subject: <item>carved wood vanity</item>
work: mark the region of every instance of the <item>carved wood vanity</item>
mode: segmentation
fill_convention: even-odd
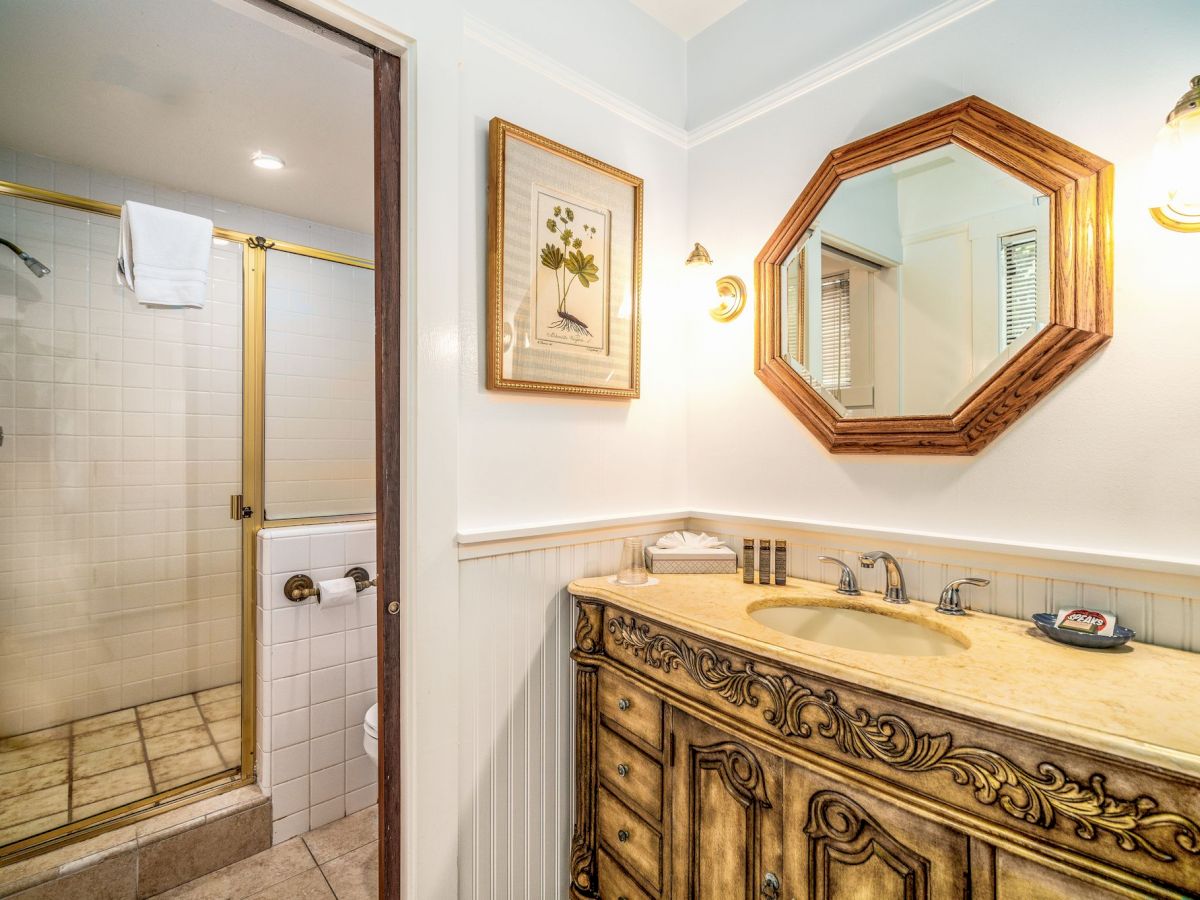
[[[843,599],[825,585],[791,580],[786,588],[743,585],[738,576],[663,576],[659,585],[626,589],[600,578],[574,582],[569,589],[576,600],[576,819],[571,848],[571,897],[579,898],[740,898],[965,898],[1187,897],[1200,895],[1200,727],[1196,723],[1200,660],[1196,655],[1144,645],[1113,657],[1061,646],[1028,634],[1028,623],[974,613],[946,625],[928,603],[890,609],[875,595]],[[955,655],[925,659],[857,653],[781,635],[751,620],[748,610],[765,598],[800,605],[853,605],[953,632],[965,647]]]

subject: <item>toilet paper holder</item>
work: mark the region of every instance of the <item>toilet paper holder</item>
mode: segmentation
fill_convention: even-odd
[[[298,602],[315,597],[320,603],[320,590],[315,585],[311,577],[306,574],[294,574],[286,581],[284,587],[284,594],[287,599],[293,602]],[[354,579],[356,591],[361,592],[371,587],[376,586],[377,578],[370,578],[366,569],[360,566],[354,566],[345,572],[344,577]]]

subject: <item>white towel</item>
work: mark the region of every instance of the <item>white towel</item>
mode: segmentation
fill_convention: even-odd
[[[136,202],[125,202],[121,211],[117,272],[119,282],[133,290],[139,303],[158,306],[202,308],[205,303],[213,225],[211,220]]]

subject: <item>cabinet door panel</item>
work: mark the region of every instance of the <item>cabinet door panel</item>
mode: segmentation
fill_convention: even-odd
[[[842,785],[795,765],[787,766],[786,805],[789,880],[800,882],[796,894],[814,900],[959,900],[968,894],[968,842],[966,836],[852,787]]]
[[[996,900],[1075,900],[1080,897],[1092,900],[1113,900],[1130,897],[1128,893],[1111,891],[998,849],[996,855]]]
[[[782,830],[783,761],[671,709],[674,759],[671,768],[671,816],[672,820],[671,879],[674,897],[690,900],[726,900],[743,897],[758,897],[768,872],[779,873],[782,860]]]

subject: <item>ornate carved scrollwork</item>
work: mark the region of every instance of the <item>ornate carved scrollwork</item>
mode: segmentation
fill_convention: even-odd
[[[904,900],[922,900],[928,896],[929,860],[903,845],[889,834],[874,818],[851,799],[833,791],[820,791],[811,798],[805,833],[808,837],[810,896],[816,900],[829,897],[834,879],[832,871],[835,865],[858,866],[877,858],[894,874]]]
[[[598,654],[603,652],[602,633],[602,605],[594,602],[578,599],[577,603],[579,611],[575,633],[575,642],[577,647],[581,652],[589,654]]]
[[[733,741],[723,741],[715,744],[693,748],[695,764],[700,768],[714,770],[718,773],[729,792],[748,807],[756,805],[769,810],[771,804],[767,795],[764,775],[759,761],[746,747]]]
[[[709,648],[651,632],[649,626],[620,618],[608,623],[616,646],[626,649],[650,667],[667,672],[682,670],[703,688],[716,693],[733,705],[757,708],[765,698],[764,721],[787,738],[812,738],[814,725],[819,736],[833,741],[844,754],[880,762],[903,773],[949,772],[957,784],[971,787],[978,803],[997,807],[1014,818],[1052,830],[1062,819],[1071,823],[1078,838],[1091,840],[1108,833],[1122,850],[1144,852],[1163,863],[1177,860],[1164,836],[1185,854],[1200,855],[1200,824],[1178,813],[1160,811],[1157,799],[1146,795],[1125,800],[1108,794],[1103,774],[1094,773],[1084,782],[1071,779],[1060,766],[1043,761],[1030,773],[996,751],[970,746],[955,747],[951,734],[921,734],[899,716],[843,708],[834,690],[817,693],[789,676],[760,673],[752,662],[738,667]],[[811,723],[804,718],[808,710],[817,721]]]

